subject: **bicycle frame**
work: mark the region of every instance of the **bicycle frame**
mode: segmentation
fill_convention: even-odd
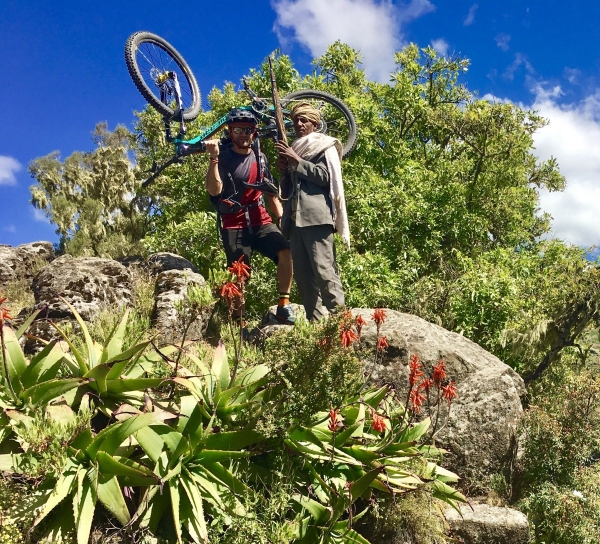
[[[175,145],[175,155],[161,166],[153,165],[152,176],[143,182],[141,186],[145,187],[160,175],[168,166],[181,161],[184,157],[194,154],[205,152],[206,148],[204,142],[224,127],[227,122],[227,115],[223,116],[197,136],[191,139],[185,139],[186,128],[182,113],[181,94],[176,72],[167,72],[160,86],[161,99],[167,104],[167,98],[170,94],[169,90],[173,91],[177,108],[173,116],[164,118],[166,140]],[[276,139],[278,132],[275,117],[275,107],[270,106],[250,89],[244,77],[244,89],[249,95],[252,101],[251,105],[238,108],[249,111],[265,126],[258,130],[258,138],[270,137]],[[176,137],[172,137],[171,126],[172,121],[180,124],[179,132]],[[290,129],[293,123],[289,120],[285,120],[286,128]],[[283,113],[289,113],[286,109]]]

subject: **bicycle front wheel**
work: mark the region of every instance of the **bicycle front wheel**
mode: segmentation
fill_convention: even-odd
[[[179,84],[182,103],[183,117],[184,121],[191,121],[198,116],[201,106],[201,100],[199,88],[196,80],[188,65],[175,48],[162,38],[149,32],[142,31],[132,34],[128,39],[125,46],[125,59],[129,73],[138,89],[147,101],[164,116],[172,117],[177,109],[175,91],[173,80],[168,77],[168,72],[175,72]]]
[[[308,102],[321,112],[321,122],[316,131],[324,133],[336,138],[341,142],[343,150],[343,157],[346,157],[354,148],[356,144],[357,132],[356,124],[354,116],[351,111],[345,103],[331,94],[317,90],[299,90],[284,96],[281,100],[283,107],[289,110],[298,102]]]

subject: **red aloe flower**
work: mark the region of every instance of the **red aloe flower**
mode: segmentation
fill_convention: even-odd
[[[385,321],[386,316],[386,312],[384,309],[380,308],[376,308],[374,311],[372,318],[375,321],[378,331],[380,327]]]
[[[339,428],[343,426],[343,418],[339,412],[339,411],[332,408],[329,412],[329,420],[328,429],[332,432],[336,432]]]
[[[7,308],[0,308],[0,326],[3,325],[5,320],[11,320],[13,319],[9,312],[11,311]]]
[[[443,397],[448,401],[449,405],[453,399],[457,397],[457,390],[455,382],[451,382],[447,385],[441,387]]]
[[[231,274],[235,275],[238,282],[243,284],[246,278],[250,278],[250,266],[243,261],[244,257],[243,254],[238,260],[232,263],[228,270]]]
[[[382,351],[387,348],[389,347],[389,345],[385,336],[383,336],[379,338],[377,344],[377,351]]]
[[[425,395],[421,391],[419,388],[414,388],[416,389],[411,390],[410,397],[411,411],[414,413],[419,414],[422,406],[425,399]]]
[[[417,384],[424,375],[422,370],[422,366],[420,362],[417,354],[413,354],[410,360],[409,365],[410,370],[409,377],[409,385],[411,389]]]
[[[7,320],[11,320],[13,319],[11,315],[10,316],[10,312],[9,308],[2,307],[2,306],[5,302],[7,299],[7,297],[1,297],[0,300],[0,327],[4,325],[4,321]]]
[[[418,387],[422,389],[428,394],[431,388],[434,384],[434,382],[431,378],[427,378],[420,383]]]
[[[372,426],[373,430],[380,432],[384,432],[386,429],[385,418],[379,414],[374,410],[371,411],[373,421],[372,422]]]
[[[445,364],[443,358],[437,365],[433,367],[433,380],[436,385],[440,386],[442,382],[446,379]]]
[[[236,297],[240,297],[241,299],[242,294],[236,285],[232,282],[227,282],[222,286],[221,291],[221,296],[226,299],[230,302]]]
[[[356,318],[355,320],[355,324],[358,335],[360,338],[363,326],[367,324],[363,317],[359,314]]]
[[[345,329],[341,331],[340,337],[342,345],[346,348],[352,345],[358,338],[357,334],[351,329]]]

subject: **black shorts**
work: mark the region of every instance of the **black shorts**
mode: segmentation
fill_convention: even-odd
[[[221,229],[222,240],[227,258],[228,267],[243,255],[245,256],[244,261],[250,266],[250,259],[253,251],[257,251],[270,259],[277,264],[278,260],[277,255],[279,251],[289,249],[290,244],[284,237],[278,227],[273,222],[259,227],[253,227],[251,235],[248,228],[238,229]]]

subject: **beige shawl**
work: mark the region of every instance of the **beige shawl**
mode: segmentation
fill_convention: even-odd
[[[310,160],[325,151],[325,157],[328,170],[330,177],[330,195],[333,205],[332,215],[336,231],[340,234],[344,242],[348,249],[350,248],[350,234],[345,199],[341,168],[342,147],[339,140],[321,133],[314,132],[297,139],[293,142],[292,147],[296,153],[306,160]]]

